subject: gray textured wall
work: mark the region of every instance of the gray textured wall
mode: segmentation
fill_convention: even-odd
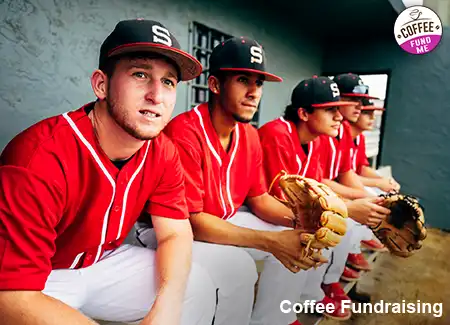
[[[291,90],[300,79],[320,71],[322,59],[320,45],[299,35],[298,29],[281,22],[283,18],[273,19],[270,10],[261,5],[262,11],[258,12],[258,6],[244,8],[237,0],[216,1],[172,0],[163,2],[154,0],[17,0],[0,0],[0,57],[2,58],[0,88],[0,151],[17,132],[43,118],[76,108],[94,99],[90,86],[89,77],[96,67],[99,49],[102,41],[113,28],[118,20],[141,17],[159,20],[171,29],[185,50],[188,46],[188,24],[194,20],[233,35],[246,35],[256,38],[266,49],[269,67],[273,72],[282,76],[286,81],[282,84],[266,84],[260,119],[262,124],[279,115],[288,100]],[[184,84],[179,89],[175,115],[187,109],[187,88]]]
[[[387,96],[384,136],[381,149],[381,165],[392,165],[394,175],[402,184],[404,192],[418,195],[426,208],[427,221],[433,226],[450,230],[450,77],[450,28],[445,28],[440,45],[432,53],[417,56],[404,53],[393,39],[383,41],[341,46],[339,51],[334,50],[326,52],[323,67],[326,72],[353,72],[367,73],[390,70],[391,71]]]

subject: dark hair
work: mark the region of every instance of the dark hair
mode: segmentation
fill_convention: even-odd
[[[128,60],[143,59],[161,59],[174,66],[177,72],[177,80],[180,81],[181,79],[181,75],[179,66],[171,59],[167,57],[160,54],[156,53],[142,51],[140,52],[136,52],[126,53],[118,55],[113,56],[104,61],[99,64],[99,69],[103,71],[109,78],[111,78],[115,70],[117,64],[120,60],[124,59]]]
[[[291,103],[292,104],[287,105],[284,112],[283,118],[288,121],[290,121],[296,124],[300,122],[300,119],[298,115],[298,109],[300,109],[296,107]],[[315,109],[311,106],[306,106],[308,107],[303,107],[307,113],[312,113],[314,110]]]
[[[209,76],[213,76],[217,78],[219,80],[219,84],[222,85],[224,84],[226,78],[229,73],[222,71],[219,70],[219,71],[210,72],[210,73],[208,77],[209,79]],[[214,103],[214,98],[215,94],[208,88],[209,95],[208,96],[208,104],[211,105]]]

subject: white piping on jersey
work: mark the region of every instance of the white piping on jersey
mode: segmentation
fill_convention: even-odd
[[[234,160],[239,143],[239,124],[237,124],[235,128],[236,132],[235,146],[233,150],[229,164],[227,169],[226,180],[226,186],[228,198],[231,207],[231,211],[227,218],[226,219],[230,218],[234,213],[235,209],[231,194],[230,185],[231,182],[230,177],[230,172],[232,164]]]
[[[329,179],[334,179],[333,175],[334,173],[334,166],[336,155],[336,149],[335,147],[333,138],[329,137],[330,146],[332,150],[332,155],[330,169],[330,175]]]
[[[350,148],[350,154],[351,166],[352,170],[356,170],[356,159],[355,161],[356,154],[356,150],[355,150],[352,148]]]
[[[339,139],[342,140],[344,129],[343,123],[342,125],[341,123],[339,130]]]
[[[339,173],[340,164],[342,153],[341,149],[339,152],[339,154],[336,167],[335,174],[334,178],[337,178]]]
[[[292,129],[290,123],[286,121],[283,117],[280,117],[280,120],[287,125],[289,133],[292,133]]]
[[[198,107],[197,105],[194,109],[194,110],[198,117],[203,131],[209,148],[219,163],[219,166],[223,165],[220,157],[219,154],[218,154],[210,141],[206,131],[200,111],[199,112]]]
[[[297,153],[296,156],[296,161],[298,165],[298,170],[296,174],[300,175],[300,174],[302,167],[302,163],[300,158]],[[288,130],[289,133],[292,134],[292,129],[290,123],[286,121],[283,117],[278,118],[287,126]],[[302,175],[304,177],[308,168],[309,163],[311,155],[311,149],[310,152],[308,154],[308,158],[307,163],[305,167],[305,169]],[[312,149],[312,142],[310,142],[311,146]]]
[[[198,117],[201,126],[208,146],[210,150],[217,160],[220,168],[222,166],[222,162],[220,157],[213,146],[212,145],[211,141],[210,141],[204,125],[203,118],[199,110],[198,109],[199,106],[195,106],[194,110]],[[219,173],[219,193],[222,206],[224,213],[221,219],[225,219],[227,212],[226,206],[223,194],[222,187],[221,179],[221,175]]]
[[[308,170],[310,161],[312,155],[313,149],[313,142],[311,142],[313,141],[309,142],[309,150],[307,160],[307,162],[305,166],[304,170],[302,174],[302,177],[306,177],[305,176]]]
[[[138,173],[140,172],[146,160],[147,155],[149,148],[149,146],[151,141],[147,141],[147,147],[143,158],[140,164],[133,174],[128,183],[126,189],[124,193],[123,204],[122,211],[119,228],[118,233],[116,239],[117,241],[120,237],[122,232],[125,215],[127,203],[128,195],[131,186]]]
[[[301,170],[302,166],[302,164],[301,160],[297,154],[296,155],[296,159],[298,166],[298,170],[296,174],[299,175],[300,175]]]
[[[103,164],[95,151],[89,142],[87,141],[73,121],[67,113],[63,113],[63,117],[67,120],[69,124],[79,138],[89,151],[100,168],[104,174],[111,184],[113,191],[110,203],[107,210],[104,215],[103,219],[103,223],[101,237],[101,241],[97,251],[96,257],[94,261],[95,264],[100,256],[102,246],[105,242],[108,222],[109,217],[109,213],[113,204],[116,190],[115,182]]]
[[[116,185],[114,180],[107,170],[103,164],[92,146],[86,139],[72,120],[67,113],[62,113],[63,116],[67,121],[76,134],[89,151],[97,164],[111,184],[113,191],[111,200],[109,205],[105,213],[103,220],[101,239],[94,262],[95,264],[100,257],[101,251],[104,244],[106,240],[106,235],[110,211],[113,204],[116,192]],[[123,207],[122,211],[117,240],[120,236],[122,231],[124,218],[125,216],[128,193],[133,181],[139,172],[142,168],[149,149],[150,141],[148,141],[146,150],[145,155],[141,163],[130,179],[127,185],[126,190],[124,194],[123,201]],[[73,268],[77,265],[79,260],[84,253],[79,253],[70,267]]]
[[[75,268],[79,261],[81,257],[84,253],[82,252],[83,253],[79,253],[76,257],[72,264],[69,268],[70,269],[71,269]]]
[[[360,140],[360,136],[359,134],[356,138],[356,148],[353,153],[353,149],[351,149],[351,156],[353,168],[354,171],[356,171],[356,164],[357,156],[359,148]]]

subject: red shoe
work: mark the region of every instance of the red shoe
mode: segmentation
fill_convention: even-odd
[[[361,242],[361,246],[364,248],[374,251],[385,251],[386,249],[385,247],[378,239],[374,238],[375,239],[367,240],[362,240]]]
[[[332,299],[327,296],[326,296],[320,301],[324,306],[325,311],[324,309],[323,315],[330,318],[335,320],[342,321],[348,320],[351,316],[352,314],[350,310],[346,309],[345,311],[341,310],[341,303],[338,301]],[[335,305],[334,306],[333,311],[332,313],[328,313],[326,309],[329,304]],[[330,307],[327,308],[330,309]]]
[[[340,284],[336,282],[337,283],[325,284],[322,283],[321,287],[327,297],[328,297],[335,301],[347,300],[351,300],[350,299],[342,288]]]
[[[288,325],[303,325],[297,320],[292,323]]]
[[[352,282],[360,279],[360,273],[357,271],[346,266],[341,276],[341,279],[348,282]]]
[[[357,254],[353,254],[349,253],[348,255],[347,262],[348,265],[358,270],[365,271],[369,271],[372,269],[368,262],[366,261],[364,257],[361,253]]]

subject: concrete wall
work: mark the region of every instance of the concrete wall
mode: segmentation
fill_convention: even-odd
[[[288,100],[291,90],[300,79],[319,72],[322,60],[320,45],[305,37],[280,17],[276,20],[270,10],[262,11],[234,0],[220,1],[169,0],[164,2],[153,0],[73,0],[51,1],[25,0],[0,0],[0,57],[2,58],[0,88],[0,151],[17,132],[43,118],[76,108],[94,99],[90,86],[89,77],[97,65],[99,48],[103,40],[121,19],[142,17],[159,20],[171,29],[185,50],[188,46],[188,24],[194,20],[233,35],[245,35],[256,38],[266,49],[269,67],[272,72],[281,75],[286,81],[282,84],[266,84],[260,117],[261,125],[279,115]],[[181,85],[175,114],[185,111],[187,107],[187,86]]]
[[[342,45],[338,51],[333,45],[325,55],[323,67],[327,73],[347,72],[364,73],[390,72],[387,95],[384,128],[381,151],[381,165],[392,165],[394,176],[401,182],[403,192],[418,195],[426,208],[427,222],[436,227],[450,229],[450,99],[449,95],[450,83],[450,28],[445,28],[440,45],[430,54],[415,56],[402,51],[395,41],[391,38],[383,41]]]

